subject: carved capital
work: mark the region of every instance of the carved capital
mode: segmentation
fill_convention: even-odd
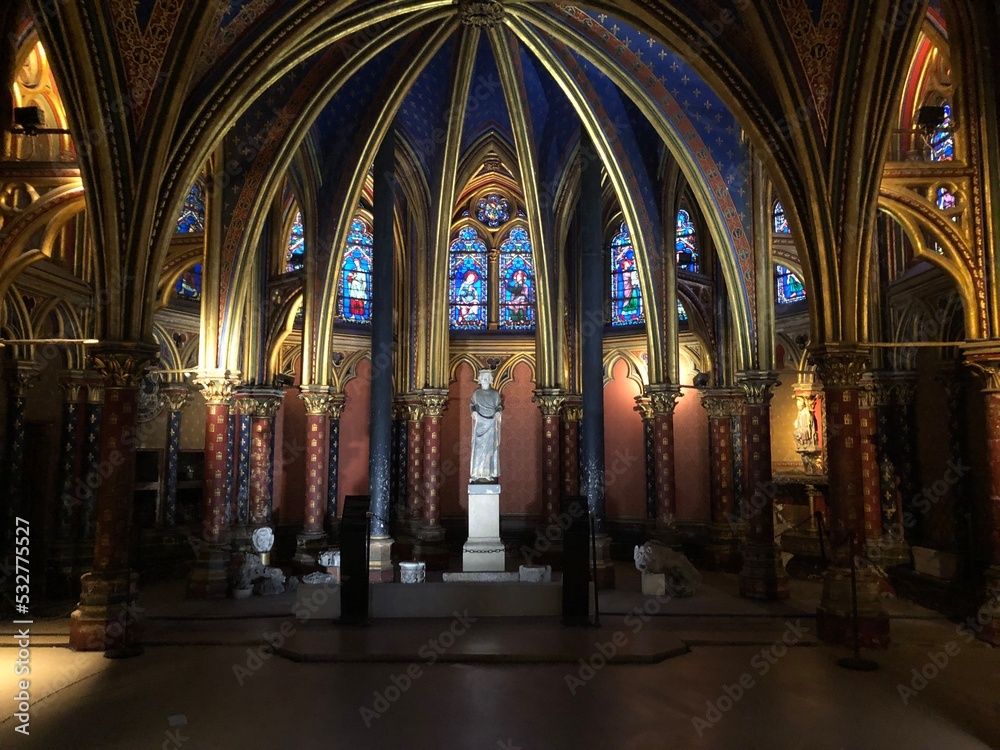
[[[196,379],[195,384],[202,389],[202,394],[207,404],[212,405],[219,405],[232,406],[237,383],[230,378],[205,377]]]
[[[559,415],[563,404],[566,399],[566,394],[558,389],[540,389],[533,392],[533,399],[538,405],[543,416],[548,417],[554,417]]]
[[[877,401],[876,386],[869,382],[865,382],[859,387],[858,394],[858,407],[862,409],[870,409],[877,406]]]
[[[505,12],[502,4],[497,0],[463,0],[459,3],[458,12],[462,24],[479,28],[485,28],[497,26],[503,23]]]
[[[25,398],[29,389],[33,386],[39,374],[38,368],[34,363],[30,362],[18,362],[16,367],[9,382],[9,388],[12,396],[16,398]]]
[[[154,346],[143,344],[123,344],[112,348],[98,348],[91,351],[90,356],[91,367],[101,375],[105,388],[138,388],[146,372],[158,358],[159,350]]]
[[[448,403],[448,392],[444,390],[426,390],[421,394],[423,409],[426,417],[439,418],[443,415]]]
[[[283,391],[274,389],[252,389],[241,393],[236,400],[237,408],[241,414],[257,419],[273,419],[280,408],[283,400]]]
[[[970,344],[965,347],[966,364],[977,374],[983,378],[984,384],[983,390],[988,393],[1000,392],[1000,345],[996,342],[983,341]]]
[[[710,419],[730,419],[734,417],[742,416],[745,412],[746,396],[742,390],[730,389],[717,389],[715,390],[702,390],[701,395],[701,404],[706,410]]]
[[[165,399],[169,412],[181,412],[190,401],[192,397],[192,392],[187,386],[180,384],[168,384],[163,387],[160,392]]]
[[[681,391],[678,386],[658,384],[649,386],[647,394],[652,406],[653,414],[673,414],[677,403],[681,397]]]
[[[654,415],[654,411],[651,399],[647,396],[635,396],[636,405],[633,409],[639,413],[644,421],[652,419]]]
[[[779,384],[778,373],[773,371],[746,371],[738,374],[737,383],[744,391],[748,405],[757,406],[768,406],[773,396],[773,388]]]
[[[299,398],[304,401],[306,414],[312,416],[327,416],[330,412],[330,407],[335,396],[328,387],[302,386]]]
[[[582,397],[577,394],[567,394],[563,404],[562,415],[563,419],[568,423],[580,422],[582,419]]]
[[[867,349],[854,346],[826,346],[817,348],[810,352],[810,359],[816,365],[818,374],[826,390],[835,389],[854,389],[860,386],[861,379],[868,369],[870,357]]]
[[[59,383],[64,395],[65,403],[74,404],[78,402],[81,394],[88,383],[87,375],[85,371],[78,371],[71,370],[61,373]]]

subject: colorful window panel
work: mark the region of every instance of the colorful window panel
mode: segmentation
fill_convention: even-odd
[[[291,272],[299,270],[304,267],[304,255],[305,253],[303,220],[301,212],[297,212],[288,239],[286,254],[286,271]]]
[[[487,293],[488,271],[487,248],[477,231],[471,227],[465,227],[460,230],[450,249],[450,327],[454,330],[486,330],[488,323],[488,308]]]
[[[205,218],[206,214],[205,189],[203,181],[199,178],[191,187],[185,201],[180,217],[178,218],[176,232],[181,233],[205,232]]]
[[[339,298],[339,308],[342,319],[349,322],[371,324],[371,283],[373,236],[362,218],[356,217],[352,223],[345,250],[341,271],[341,280]]]
[[[943,161],[952,161],[954,158],[954,137],[951,131],[952,125],[951,108],[949,104],[944,104],[945,118],[932,137],[930,145],[931,149],[931,160],[936,162]]]
[[[682,303],[679,300],[677,303],[678,319],[680,323],[686,323],[690,320],[688,314]]]
[[[202,268],[201,264],[197,264],[192,268],[184,272],[176,284],[176,292],[179,297],[190,300],[200,300],[202,287]]]
[[[625,326],[645,323],[644,309],[634,249],[627,224],[623,223],[620,232],[612,239],[611,248],[611,322],[613,326]]]
[[[492,229],[496,229],[506,223],[510,218],[510,208],[508,200],[498,194],[493,193],[480,200],[477,206],[477,217],[479,221]]]
[[[948,211],[957,207],[957,199],[955,195],[946,188],[941,187],[937,190],[936,204],[939,209],[943,211]]]
[[[696,230],[687,210],[680,210],[677,215],[676,240],[677,265],[679,269],[696,273],[700,271],[699,255]]]
[[[776,268],[777,290],[777,302],[780,306],[804,300],[806,296],[802,280],[790,270],[783,266],[778,265]]]
[[[775,203],[775,206],[773,212],[773,232],[776,234],[790,234],[790,227],[783,206],[780,201]]]
[[[500,245],[500,328],[504,330],[535,330],[535,277],[532,255],[532,247],[527,230],[522,227],[516,227],[510,231],[507,239]]]

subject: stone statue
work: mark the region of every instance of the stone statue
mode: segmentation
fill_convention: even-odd
[[[502,408],[502,402],[499,392],[492,388],[493,376],[491,371],[485,369],[480,371],[477,379],[481,387],[472,394],[470,402],[472,417],[472,439],[470,469],[470,483],[494,483],[499,477],[499,451]]]
[[[643,545],[634,547],[634,560],[636,567],[640,572],[648,574],[664,574],[666,578],[666,593],[675,597],[691,597],[702,580],[697,570],[683,554],[657,541],[648,541]]]
[[[796,399],[798,413],[794,422],[793,435],[797,449],[809,451],[817,449],[817,432],[815,415],[811,407],[810,399],[799,395]]]

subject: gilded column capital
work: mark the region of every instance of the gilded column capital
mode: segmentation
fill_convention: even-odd
[[[645,395],[649,398],[652,408],[654,414],[673,414],[676,405],[682,396],[680,387],[667,384],[655,384],[648,387]]]
[[[440,418],[447,406],[448,400],[448,390],[429,389],[421,392],[422,403],[425,416],[433,418]]]
[[[304,402],[307,416],[329,416],[336,400],[340,394],[335,394],[329,387],[321,386],[302,386],[299,397]]]
[[[241,414],[258,419],[273,419],[276,415],[282,404],[284,392],[278,389],[262,388],[253,388],[241,392],[236,400],[237,408]]]
[[[827,345],[810,350],[810,360],[816,365],[817,371],[825,389],[854,389],[860,386],[862,377],[868,370],[870,359],[869,351],[863,347],[848,345]]]
[[[404,412],[405,419],[410,422],[418,422],[422,421],[425,415],[421,393],[408,393],[403,395],[400,401],[400,405]]]
[[[548,417],[555,417],[559,415],[566,399],[566,395],[564,391],[557,389],[538,389],[533,392],[532,400],[537,403],[543,416]]]
[[[984,392],[991,393],[1000,393],[1000,340],[985,340],[966,343],[963,347],[963,351],[967,365],[984,379]]]
[[[101,375],[105,388],[138,388],[146,372],[158,359],[159,351],[157,346],[140,343],[120,343],[93,349],[90,353],[90,366]]]
[[[745,371],[737,374],[737,383],[743,390],[746,396],[747,404],[753,406],[768,406],[773,396],[774,387],[780,384],[778,373],[773,371]]]
[[[636,406],[634,407],[634,411],[638,412],[644,421],[647,420],[652,419],[654,415],[654,411],[651,399],[647,396],[641,395],[635,397]]]
[[[701,391],[701,404],[706,410],[710,419],[729,419],[736,417],[743,416],[745,412],[746,396],[742,389],[722,388],[718,389],[705,389]]]
[[[61,373],[59,379],[59,385],[63,392],[66,403],[77,403],[83,390],[88,384],[88,375],[86,371],[74,370],[68,370]]]
[[[9,382],[9,388],[12,395],[17,398],[25,398],[28,390],[32,387],[39,374],[39,367],[33,362],[27,361],[25,362],[17,362],[11,378]]]
[[[203,397],[208,405],[215,405],[232,406],[238,382],[228,377],[209,377],[199,377],[194,383],[201,388]]]
[[[190,388],[183,384],[176,383],[165,385],[160,392],[166,401],[169,412],[181,412],[190,401],[192,397],[192,393]]]
[[[563,402],[562,415],[563,419],[568,422],[580,422],[582,419],[582,397],[578,394],[567,394]]]

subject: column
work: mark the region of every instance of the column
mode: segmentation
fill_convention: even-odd
[[[701,403],[708,413],[710,458],[710,492],[711,518],[707,557],[713,569],[737,571],[742,567],[740,543],[745,533],[745,526],[739,518],[735,492],[734,471],[734,448],[733,419],[742,417],[745,410],[745,394],[734,389],[719,388],[704,390],[701,395]]]
[[[920,468],[916,406],[916,372],[898,371],[891,374],[893,409],[890,445],[897,473],[900,492],[902,496],[903,527],[904,541],[910,545],[920,542],[922,532],[920,520],[922,516],[913,506],[913,502],[920,494]]]
[[[656,493],[655,448],[655,423],[652,402],[648,395],[635,396],[636,405],[635,410],[640,414],[643,424],[643,430],[645,489],[647,531],[655,530],[657,500]]]
[[[661,384],[649,386],[649,394],[653,411],[653,449],[656,496],[656,524],[655,535],[657,539],[679,549],[679,540],[676,530],[676,499],[674,437],[674,410],[681,395],[680,389],[675,386]]]
[[[78,484],[81,480],[82,457],[81,452],[82,422],[85,416],[80,403],[84,382],[80,373],[66,373],[61,383],[64,398],[63,402],[62,429],[60,453],[60,501],[58,511],[58,539],[65,542],[80,538],[81,524],[81,500]]]
[[[329,404],[329,446],[327,494],[326,527],[331,539],[337,539],[339,531],[338,503],[339,495],[339,453],[340,421],[346,401],[346,394],[332,394],[332,398]]]
[[[973,572],[969,565],[973,554],[975,534],[973,528],[974,509],[971,503],[972,495],[968,490],[967,473],[951,474],[945,496],[939,498],[934,507],[943,510],[950,504],[952,509],[950,518],[938,518],[934,524],[944,534],[932,546],[940,549],[952,544],[959,557],[960,565],[959,576],[972,578]],[[935,379],[944,387],[946,395],[948,462],[949,467],[968,466],[970,462],[967,441],[968,430],[967,409],[968,400],[965,379],[956,362],[943,362],[941,366],[941,371]],[[947,533],[952,525],[952,534]]]
[[[391,483],[393,387],[393,289],[395,194],[395,167],[396,127],[390,124],[374,159],[374,208],[373,227],[371,337],[372,367],[370,398],[369,469],[369,492],[371,499],[370,577],[373,582],[392,581],[394,574],[391,558],[392,539],[389,533]]]
[[[395,527],[405,531],[408,527],[407,484],[408,430],[408,412],[404,399],[398,399],[394,402],[393,409],[392,458],[390,463],[392,515]]]
[[[890,373],[876,373],[874,381],[874,395],[876,418],[876,451],[879,475],[879,501],[881,516],[882,537],[877,544],[868,544],[868,554],[882,566],[907,565],[912,563],[910,549],[904,538],[902,484],[894,442],[894,431],[896,387]]]
[[[982,604],[976,614],[972,628],[979,638],[994,645],[1000,645],[1000,352],[990,350],[987,342],[977,342],[977,345],[967,345],[966,357],[969,364],[983,376],[987,434],[987,453],[989,465],[989,497],[984,499],[978,516],[985,522],[985,547],[981,562],[985,564],[980,600]]]
[[[187,385],[176,383],[164,386],[161,390],[167,404],[168,414],[166,453],[165,489],[162,506],[158,515],[158,522],[169,527],[174,527],[176,523],[178,470],[181,428],[181,413],[192,397]]]
[[[252,529],[272,525],[273,491],[274,429],[274,421],[283,399],[283,392],[277,389],[263,388],[251,388],[245,390],[239,401],[240,410],[249,415],[251,420],[249,523]]]
[[[830,565],[825,575],[822,599],[817,612],[817,626],[820,637],[827,642],[847,644],[853,641],[852,604],[848,534],[853,532],[859,546],[864,538],[864,504],[861,417],[859,394],[862,376],[867,368],[868,356],[866,350],[845,345],[837,346],[828,345],[812,354],[826,394],[829,481],[828,520],[830,531]],[[857,570],[857,588],[860,641],[867,647],[886,647],[889,642],[889,620],[882,608],[876,572],[869,567]]]
[[[83,459],[81,470],[83,474],[83,485],[79,494],[82,538],[93,539],[96,525],[96,491],[101,481],[99,468],[101,453],[101,426],[103,418],[104,384],[99,374],[95,374],[88,379],[86,401],[84,410]]]
[[[334,397],[327,388],[315,386],[303,386],[299,397],[305,402],[306,416],[306,447],[305,520],[302,532],[297,537],[296,562],[308,566],[316,564],[318,554],[326,548],[326,536],[324,523],[328,500],[329,462],[330,453],[329,438],[330,407]]]
[[[566,395],[557,389],[541,389],[534,392],[534,399],[538,404],[543,417],[542,430],[542,481],[543,523],[548,524],[555,523],[559,514],[560,498],[560,456],[561,452],[560,429],[560,414]]]
[[[788,578],[783,566],[780,551],[775,541],[774,512],[773,507],[776,488],[772,480],[770,420],[770,403],[777,380],[777,374],[769,371],[752,371],[739,374],[738,381],[746,396],[746,428],[744,440],[745,481],[746,501],[743,518],[747,523],[748,536],[744,551],[743,567],[740,574],[740,590],[742,596],[755,599],[784,599],[788,597]]]
[[[578,209],[579,243],[582,282],[580,298],[583,317],[581,331],[581,371],[583,407],[583,419],[581,427],[581,494],[587,496],[589,509],[595,518],[598,586],[614,588],[614,570],[610,552],[610,539],[605,530],[605,442],[603,349],[605,276],[605,260],[602,219],[602,179],[603,169],[600,158],[586,133],[581,133],[581,188]]]
[[[12,378],[8,384],[9,394],[7,417],[8,453],[7,477],[5,491],[8,501],[8,520],[7,529],[14,529],[14,517],[19,516],[28,520],[30,511],[23,495],[23,472],[25,453],[25,407],[27,391],[38,372],[32,362],[18,362]]]
[[[412,535],[416,535],[421,523],[423,500],[423,431],[424,407],[419,394],[409,394],[405,402],[407,414],[407,459],[406,463],[407,501],[407,528]]]
[[[235,397],[234,409],[237,425],[237,441],[235,447],[236,459],[235,516],[235,525],[232,536],[238,549],[249,550],[250,540],[249,524],[250,518],[251,457],[252,435],[252,416],[241,408],[239,402],[242,397],[238,392]]]
[[[582,417],[582,398],[576,394],[569,394],[565,399],[562,414],[562,434],[563,446],[562,451],[563,485],[562,491],[565,496],[576,496],[580,494],[579,428]]]
[[[220,598],[225,596],[227,588],[227,570],[230,555],[227,546],[228,489],[230,465],[229,419],[236,385],[232,378],[204,376],[195,382],[201,388],[206,404],[205,442],[203,470],[203,490],[201,514],[201,536],[194,541],[196,557],[187,580],[186,595],[191,598]]]
[[[877,452],[877,414],[875,389],[871,382],[866,381],[858,392],[858,402],[861,448],[862,482],[862,491],[864,499],[864,522],[861,548],[866,555],[870,546],[878,544],[882,536],[882,522],[881,493]]]
[[[443,390],[425,390],[423,394],[423,411],[425,415],[423,430],[423,477],[424,481],[423,498],[423,522],[417,534],[417,542],[414,552],[417,559],[426,561],[428,568],[442,569],[447,567],[448,559],[444,529],[440,526],[439,515],[438,494],[442,479],[441,471],[440,442],[441,418],[448,402],[448,392]]]
[[[145,371],[158,352],[157,347],[141,344],[120,344],[114,349],[96,349],[90,354],[94,367],[102,375],[104,383],[104,403],[101,415],[100,448],[100,479],[96,494],[96,536],[92,571],[82,576],[80,602],[71,617],[70,644],[74,650],[106,650],[117,656],[130,656],[139,652],[134,603],[137,595],[138,574],[131,569],[132,528],[131,523],[134,488],[135,452],[138,444],[137,425],[137,399],[139,383]]]

